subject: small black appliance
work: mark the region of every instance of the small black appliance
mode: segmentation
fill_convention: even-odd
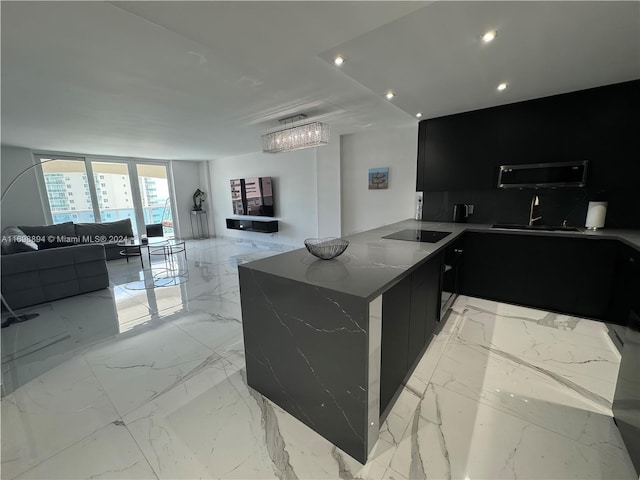
[[[465,204],[455,204],[453,210],[453,223],[462,223],[466,222],[469,215],[469,205]]]

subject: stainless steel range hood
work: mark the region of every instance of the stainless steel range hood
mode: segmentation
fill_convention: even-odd
[[[551,188],[586,187],[587,169],[588,161],[583,161],[546,163],[515,165],[504,165],[499,167],[498,183],[497,187],[501,189],[514,188]]]

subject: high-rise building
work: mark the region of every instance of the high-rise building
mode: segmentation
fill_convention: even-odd
[[[59,173],[45,172],[44,176],[47,193],[54,223],[59,223],[68,221],[81,222],[91,222],[95,221],[89,183],[86,173],[78,172],[65,172]],[[102,221],[114,221],[119,219],[135,217],[134,202],[128,176],[112,173],[94,173],[93,178],[96,190],[98,206]],[[167,214],[168,196],[167,180],[151,177],[139,177],[140,193],[146,223],[160,223]]]

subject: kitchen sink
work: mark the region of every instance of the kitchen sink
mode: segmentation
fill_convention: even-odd
[[[500,229],[520,230],[537,231],[554,231],[577,232],[581,232],[577,227],[563,226],[534,225],[503,224],[494,224],[491,228]]]

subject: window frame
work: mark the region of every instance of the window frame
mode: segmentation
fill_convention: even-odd
[[[99,223],[103,221],[100,211],[98,189],[100,179],[96,185],[92,163],[97,162],[126,164],[130,182],[131,190],[128,194],[134,209],[134,226],[140,235],[145,233],[146,227],[144,219],[144,212],[137,170],[137,165],[154,165],[163,166],[167,174],[167,180],[169,184],[169,196],[171,205],[176,205],[174,180],[170,161],[119,157],[59,154],[43,152],[32,152],[37,174],[36,178],[42,206],[47,224],[53,224],[53,217],[47,191],[42,164],[43,159],[75,161],[84,162],[86,176],[83,186],[89,190],[94,218],[94,223]],[[177,212],[173,208],[172,213],[175,236],[180,237],[180,227]]]

